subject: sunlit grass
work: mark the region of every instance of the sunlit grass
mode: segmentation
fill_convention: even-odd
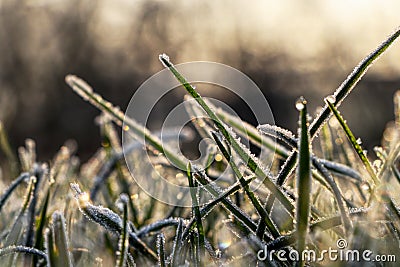
[[[295,105],[299,112],[298,135],[277,126],[261,125],[257,128],[241,122],[204,100],[177,70],[166,55],[160,56],[160,60],[182,84],[186,91],[196,101],[188,102],[187,111],[193,117],[202,109],[213,123],[200,118],[192,120],[198,133],[203,138],[212,137],[204,166],[195,166],[187,159],[177,155],[169,145],[162,144],[157,133],[153,133],[132,118],[125,118],[124,113],[99,95],[83,80],[75,76],[67,76],[66,81],[79,95],[103,113],[98,121],[103,139],[102,145],[87,163],[81,164],[74,154],[74,147],[66,143],[48,164],[38,163],[34,140],[28,140],[25,146],[18,149],[18,161],[7,141],[4,129],[0,128],[1,147],[7,155],[10,170],[17,169],[19,173],[0,197],[0,262],[2,266],[181,266],[274,266],[315,265],[309,259],[281,261],[275,253],[263,259],[257,257],[260,250],[282,250],[289,252],[311,249],[317,252],[335,246],[340,237],[348,242],[348,249],[368,248],[377,254],[390,254],[400,258],[399,240],[400,215],[394,188],[399,188],[400,121],[400,109],[399,92],[395,96],[395,123],[389,124],[385,133],[382,147],[375,149],[377,155],[366,154],[337,109],[372,64],[399,37],[398,29],[372,53],[361,62],[326,102],[320,113],[310,122],[306,102],[303,98]],[[140,163],[136,151],[146,149],[153,159],[159,159],[158,168],[168,170],[167,177],[172,181],[186,176],[193,208],[173,207],[158,202],[146,195],[134,181],[123,161],[120,141],[111,120],[137,140],[146,140],[145,149],[133,142],[125,152]],[[244,134],[253,145],[266,149],[271,159],[277,153],[269,170],[263,166],[263,158],[257,158],[237,137]],[[217,180],[225,168],[232,170],[233,176]],[[312,144],[319,133],[322,150]],[[253,182],[257,179],[264,181],[256,191]],[[203,204],[199,200],[206,194],[210,200]],[[357,156],[361,159],[357,162],[348,160]],[[161,160],[168,157],[174,165]],[[326,258],[320,265],[331,264]]]

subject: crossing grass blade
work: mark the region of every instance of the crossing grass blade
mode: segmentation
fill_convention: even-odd
[[[287,210],[292,215],[294,207],[292,203],[286,196],[282,191],[273,181],[273,177],[268,173],[264,169],[249,151],[245,150],[243,146],[237,141],[223,124],[222,122],[210,107],[206,103],[200,95],[188,82],[178,71],[174,66],[169,60],[169,57],[164,54],[159,56],[160,61],[169,69],[178,80],[185,88],[190,95],[195,99],[204,110],[228,142],[231,147],[235,150],[243,161],[249,168],[253,172],[261,179],[271,192],[282,204]]]
[[[339,112],[334,105],[336,101],[335,97],[331,96],[324,99],[331,111],[339,122],[345,132],[353,147],[359,157],[363,163],[372,180],[373,184],[377,185],[379,182],[376,174],[372,166],[372,165],[366,156],[363,149],[362,149],[361,145],[357,140],[345,121]]]
[[[216,143],[220,149],[222,153],[230,165],[243,189],[250,200],[252,204],[256,210],[261,220],[263,220],[273,237],[276,238],[280,236],[279,230],[265,210],[262,206],[259,200],[256,196],[251,190],[248,184],[245,183],[245,179],[234,162],[232,156],[222,143],[217,133],[213,132],[212,134]],[[261,239],[264,234],[263,232],[259,232],[258,235]]]
[[[373,63],[377,61],[382,54],[394,43],[400,34],[400,27],[399,27],[369,55],[363,59],[353,71],[337,89],[333,95],[335,100],[335,102],[331,104],[337,108],[351,92],[372,65]],[[331,116],[331,112],[326,102],[321,111],[313,121],[310,125],[309,129],[310,133],[310,139],[312,140],[316,135],[329,118]],[[282,185],[295,167],[296,162],[297,152],[293,151],[286,161],[281,171],[278,175],[277,180],[277,185]]]
[[[3,207],[6,202],[13,192],[17,187],[19,185],[23,182],[29,179],[29,175],[30,176],[28,172],[23,172],[25,173],[21,173],[7,188],[3,193],[0,198],[0,214],[1,212]]]

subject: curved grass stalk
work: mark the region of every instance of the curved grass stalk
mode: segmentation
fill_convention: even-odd
[[[9,246],[15,244],[16,244],[22,233],[23,229],[23,227],[25,223],[23,219],[26,215],[29,205],[31,202],[33,194],[33,191],[36,185],[36,178],[32,176],[30,179],[29,186],[27,189],[23,203],[20,210],[18,214],[15,218],[5,242],[5,246]]]
[[[79,207],[81,211],[88,219],[93,221],[100,225],[110,232],[120,235],[123,227],[122,223],[122,219],[115,213],[109,209],[101,206],[97,206],[93,205],[89,202],[89,198],[87,194],[81,191],[78,184],[72,183],[71,187],[75,192],[76,197]],[[133,232],[129,228],[129,241],[130,245],[137,249],[137,250],[150,259],[157,262],[157,257],[156,253],[152,250]]]
[[[33,255],[41,258],[45,260],[47,259],[46,255],[47,254],[42,251],[31,247],[19,246],[9,246],[0,249],[0,257],[10,254],[20,253],[24,253]]]
[[[329,182],[329,187],[331,188],[340,212],[341,213],[341,217],[344,230],[345,233],[348,233],[348,230],[352,229],[352,223],[349,217],[348,212],[343,201],[342,193],[331,175],[324,165],[319,162],[315,158],[311,161],[313,162],[313,166],[325,177],[325,182],[326,180],[328,184]]]
[[[167,219],[163,219],[147,225],[137,230],[136,235],[140,238],[141,238],[154,232],[159,231],[166,227],[175,226],[177,226],[178,225],[180,220],[176,218],[169,218]]]
[[[27,172],[23,172],[25,173],[21,173],[7,188],[1,196],[0,199],[0,214],[3,207],[6,202],[18,185],[20,185],[22,182],[27,180],[28,178],[29,180],[29,173]]]

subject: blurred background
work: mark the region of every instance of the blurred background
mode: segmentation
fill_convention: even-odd
[[[297,113],[293,105],[301,94],[309,101],[311,116],[319,105],[323,104],[323,98],[334,91],[363,57],[369,53],[400,24],[399,14],[400,4],[399,0],[375,1],[362,0],[248,1],[225,0],[217,1],[183,1],[105,0],[92,1],[72,0],[0,0],[0,116],[15,148],[23,144],[27,137],[36,140],[40,160],[48,160],[68,138],[78,142],[78,154],[85,159],[100,145],[100,137],[94,119],[99,113],[96,109],[84,102],[68,88],[64,81],[65,75],[71,73],[84,78],[97,92],[124,110],[136,89],[149,77],[163,68],[157,59],[160,53],[166,52],[174,63],[202,60],[215,61],[235,67],[249,76],[263,91],[270,104],[277,125],[295,130],[297,125]],[[353,93],[341,107],[342,113],[357,136],[361,137],[368,148],[379,145],[384,125],[393,118],[392,94],[400,87],[400,45],[396,43],[370,70]],[[180,103],[182,99],[172,97],[166,100],[169,104]],[[245,119],[247,115],[238,113]]]

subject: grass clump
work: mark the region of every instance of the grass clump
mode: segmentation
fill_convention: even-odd
[[[199,135],[209,139],[205,167],[192,165],[190,161],[176,154],[172,144],[162,144],[158,133],[153,133],[97,94],[85,81],[73,75],[67,76],[66,81],[79,95],[101,111],[98,121],[103,144],[87,163],[81,164],[75,154],[76,146],[68,141],[47,165],[37,161],[34,140],[27,140],[25,147],[18,149],[19,161],[13,153],[0,122],[0,147],[7,156],[10,172],[16,178],[8,183],[0,197],[0,266],[264,266],[296,266],[347,265],[349,260],[320,259],[321,253],[329,248],[356,251],[371,250],[370,258],[384,254],[387,260],[380,265],[396,266],[396,260],[400,260],[400,219],[398,190],[400,186],[399,156],[400,152],[400,92],[395,95],[395,120],[385,131],[382,146],[375,149],[376,157],[368,157],[337,109],[372,64],[394,41],[400,34],[398,29],[372,53],[362,61],[336,91],[326,100],[321,112],[310,123],[305,99],[295,103],[299,113],[298,135],[277,126],[263,125],[256,127],[241,121],[203,99],[193,86],[180,74],[166,55],[161,55],[160,60],[181,83],[191,99],[186,108]],[[193,208],[173,207],[157,202],[146,195],[134,181],[124,163],[120,140],[113,121],[136,140],[145,140],[146,148],[133,141],[124,152],[140,163],[139,150],[146,149],[152,160],[156,160],[171,181],[186,176]],[[257,158],[236,136],[247,136],[247,141],[276,155],[269,171],[263,167],[263,158]],[[233,174],[217,180],[225,168],[229,168]],[[353,260],[351,264],[363,266],[367,259]],[[313,251],[317,257],[304,256],[304,251]],[[319,132],[320,146],[312,142]],[[209,120],[195,116],[204,111]],[[254,180],[264,181],[255,189]],[[282,254],[299,256],[282,259]],[[208,196],[209,201],[202,203],[203,196]],[[171,160],[171,164],[165,162],[164,156]],[[171,131],[172,136],[182,134]]]

